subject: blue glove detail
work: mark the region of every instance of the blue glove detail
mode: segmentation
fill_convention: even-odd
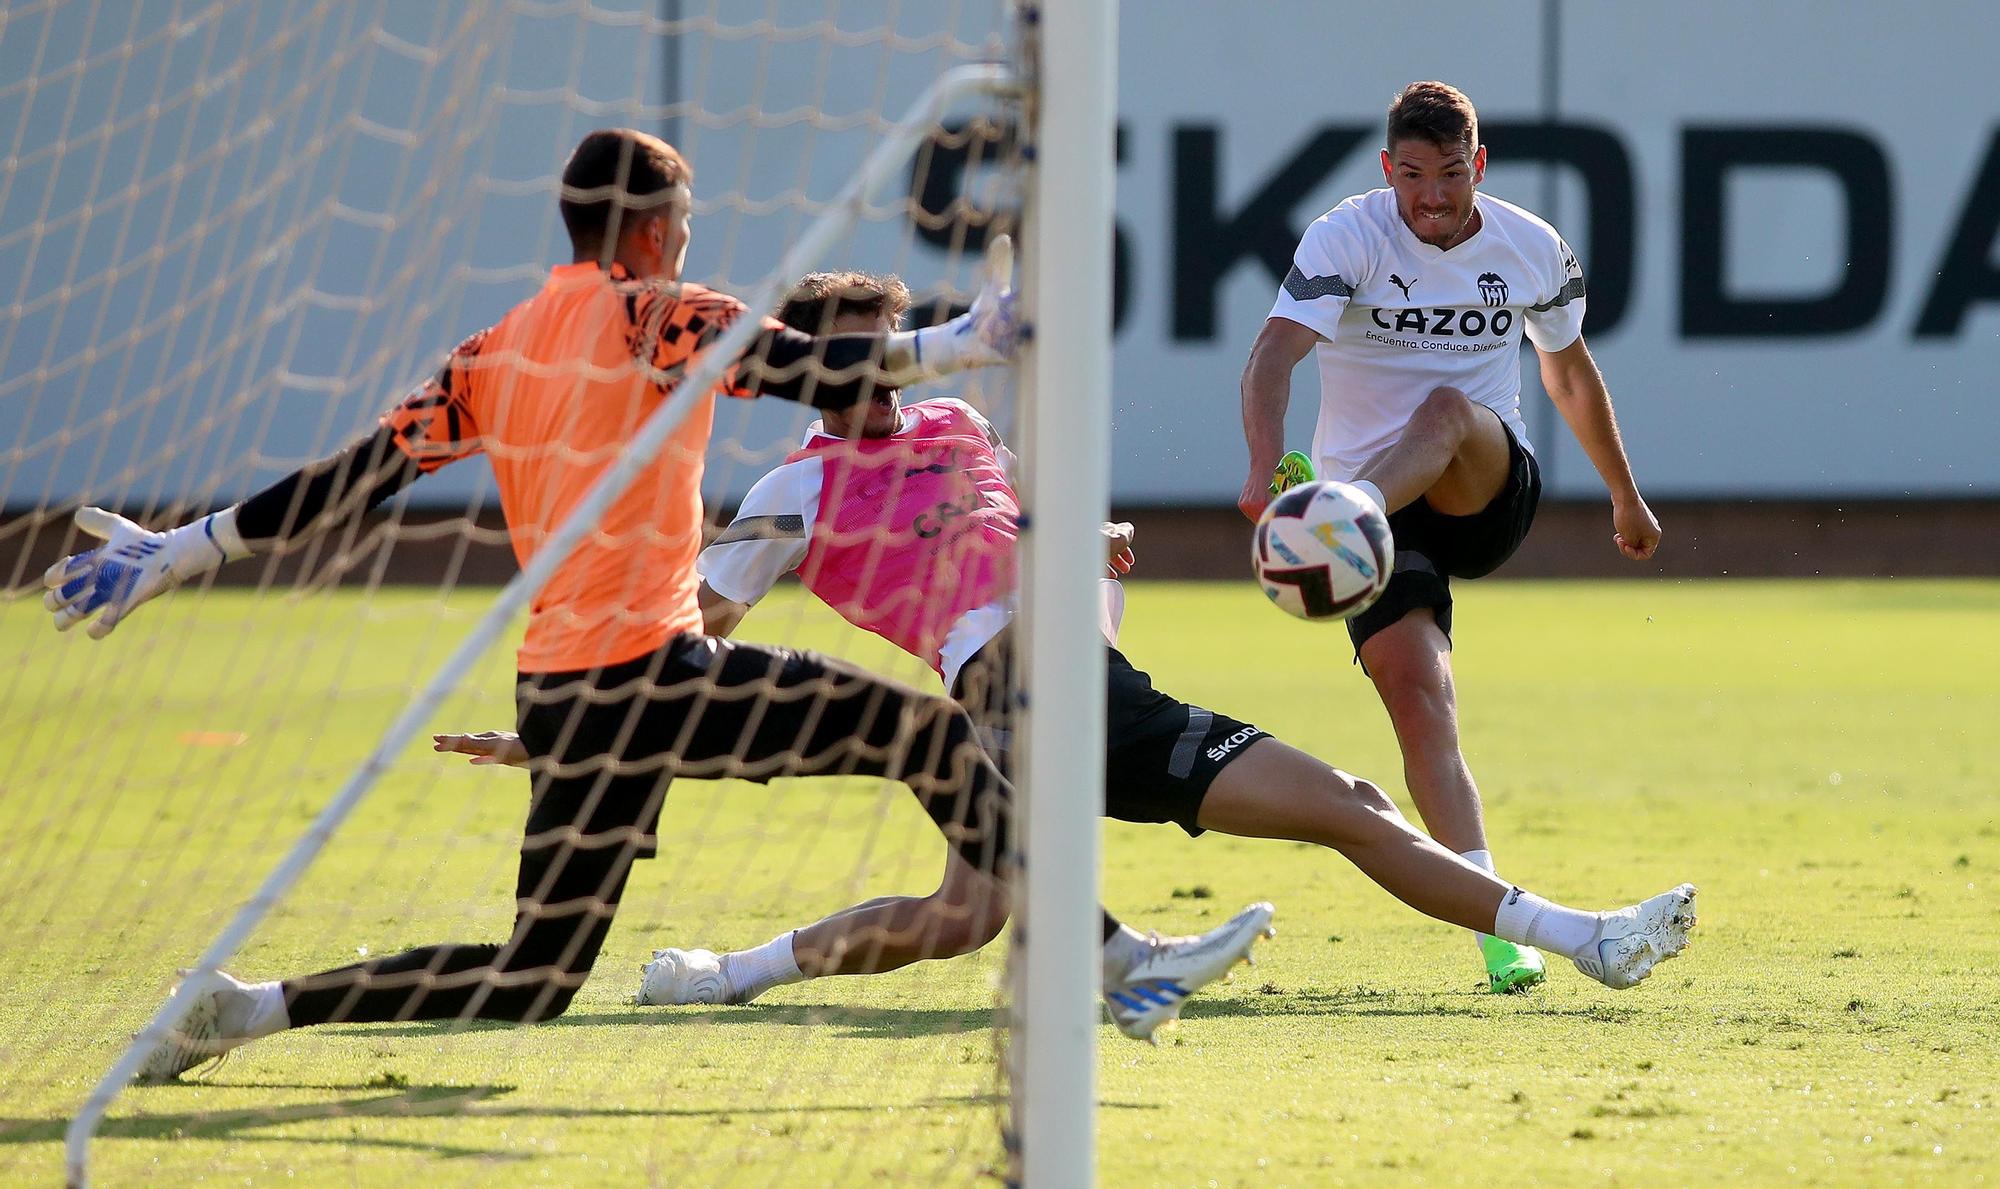
[[[52,615],[56,629],[65,631],[95,614],[87,634],[101,639],[137,606],[191,578],[214,569],[230,556],[212,527],[215,517],[163,533],[151,531],[112,513],[88,505],[78,510],[75,521],[82,531],[104,540],[106,544],[57,562],[44,574],[44,606]]]
[[[81,574],[59,588],[64,602],[74,602],[76,596],[87,588],[90,593],[79,609],[79,615],[86,616],[110,603],[128,601],[144,573],[141,567],[119,558],[130,557],[135,562],[160,551],[161,546],[150,542],[135,542],[114,552],[107,553],[108,547],[101,547],[70,558],[65,570]]]

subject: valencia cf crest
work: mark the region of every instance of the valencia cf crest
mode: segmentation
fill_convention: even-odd
[[[1486,272],[1479,275],[1477,282],[1486,305],[1490,308],[1499,308],[1506,304],[1508,290],[1506,282],[1496,273]]]

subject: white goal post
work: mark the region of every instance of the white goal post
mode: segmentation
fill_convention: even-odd
[[[1027,57],[1037,76],[1029,98],[1035,167],[1026,224],[1024,274],[1035,329],[1022,378],[1029,472],[1023,602],[1027,649],[1024,826],[1027,875],[1020,885],[1017,927],[1024,930],[1025,968],[1015,987],[1023,1057],[1017,1090],[1025,1181],[1030,1186],[1089,1186],[1095,1177],[1097,996],[1100,978],[1098,904],[1103,765],[1078,758],[1101,756],[1105,746],[1105,665],[1096,622],[1069,609],[1094,606],[1105,559],[1097,528],[1109,501],[1111,287],[1117,35],[1115,0],[1059,0],[1040,9],[1026,36]]]

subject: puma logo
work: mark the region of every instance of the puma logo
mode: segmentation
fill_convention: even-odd
[[[1404,281],[1399,275],[1392,273],[1388,279],[1403,292],[1406,301],[1411,299],[1410,289],[1416,282],[1418,278],[1413,278],[1409,281]]]

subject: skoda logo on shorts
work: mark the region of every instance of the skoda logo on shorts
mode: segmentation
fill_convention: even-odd
[[[1480,275],[1477,282],[1486,305],[1490,308],[1497,308],[1505,305],[1507,296],[1507,284],[1497,273],[1487,272]]]
[[[1239,729],[1217,745],[1206,748],[1206,757],[1213,762],[1219,762],[1223,760],[1240,745],[1263,734],[1259,728],[1252,726],[1246,726]]]

